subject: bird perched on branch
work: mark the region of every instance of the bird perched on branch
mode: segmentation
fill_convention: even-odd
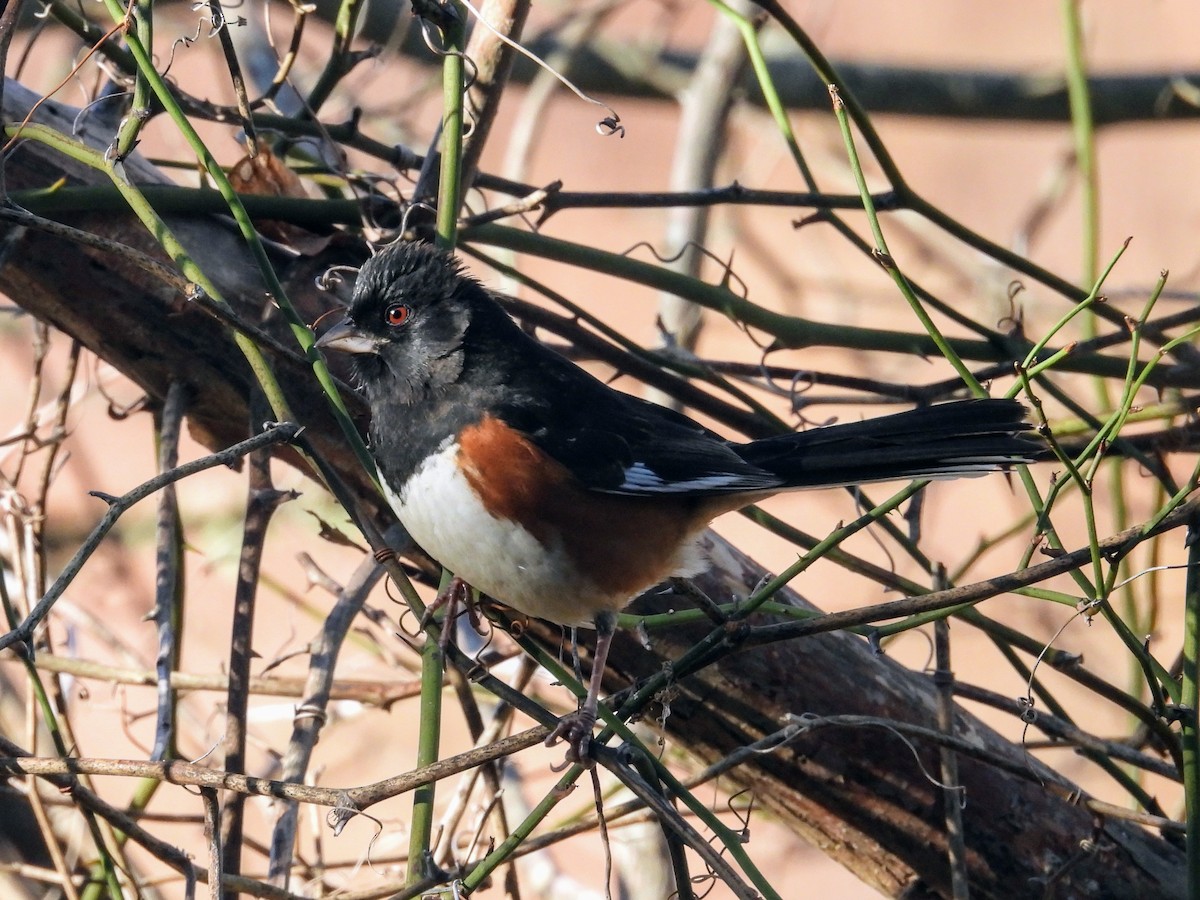
[[[596,628],[597,639],[589,690],[581,709],[563,719],[547,741],[568,740],[570,759],[583,758],[594,726],[604,664],[619,611],[637,595],[673,576],[688,577],[704,569],[695,541],[714,517],[782,491],[889,480],[950,477],[992,471],[1033,458],[1023,405],[1013,400],[983,399],[947,403],[865,421],[835,425],[742,443],[728,441],[683,415],[612,389],[520,329],[480,283],[466,273],[454,257],[429,245],[399,242],[384,249],[362,266],[347,315],[319,338],[317,347],[354,355],[354,371],[371,408],[370,441],[385,491],[400,520],[421,547],[466,583],[525,614],[563,625]]]

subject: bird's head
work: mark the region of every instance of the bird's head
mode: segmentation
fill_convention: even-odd
[[[378,253],[361,267],[350,306],[343,318],[318,339],[317,347],[354,355],[354,371],[370,402],[386,399],[408,403],[454,383],[462,373],[464,362],[463,342],[478,298],[490,303],[479,283],[465,273],[454,256],[421,243],[395,243]]]

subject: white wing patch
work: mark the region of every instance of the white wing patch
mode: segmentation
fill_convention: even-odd
[[[770,477],[752,478],[742,474],[716,472],[685,480],[668,481],[644,463],[636,462],[625,470],[625,479],[616,490],[640,493],[681,493],[710,490],[733,489],[751,490],[778,487],[779,481]]]

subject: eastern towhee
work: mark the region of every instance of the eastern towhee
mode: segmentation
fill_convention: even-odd
[[[525,614],[564,625],[596,628],[597,640],[590,689],[581,710],[562,721],[547,743],[566,738],[576,759],[584,752],[596,719],[597,696],[617,613],[636,596],[672,576],[690,577],[705,568],[695,540],[713,518],[784,490],[974,474],[1032,460],[1035,448],[1021,403],[1002,399],[967,400],[742,443],[731,442],[679,413],[614,390],[524,332],[451,255],[421,243],[397,243],[377,253],[360,270],[348,314],[317,340],[318,347],[354,355],[354,370],[371,408],[370,441],[388,499],[404,526],[423,549],[470,585]]]

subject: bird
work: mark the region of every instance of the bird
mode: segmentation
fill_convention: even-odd
[[[397,241],[379,250],[360,269],[347,310],[315,343],[321,349],[350,355],[353,380],[365,395],[371,414],[368,437],[384,493],[400,521],[418,545],[464,583],[523,614],[566,626],[596,629],[593,668],[585,700],[548,735],[547,745],[566,740],[568,760],[585,762],[596,719],[602,677],[618,614],[632,599],[670,578],[690,578],[706,568],[696,541],[713,518],[783,491],[894,480],[955,477],[1003,469],[1034,459],[1025,407],[1017,400],[984,398],[954,401],[861,421],[830,425],[739,443],[717,434],[685,415],[610,387],[521,328],[454,254],[419,241]]]

